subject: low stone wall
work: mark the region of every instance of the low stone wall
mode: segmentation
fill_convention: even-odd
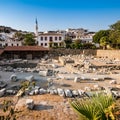
[[[79,55],[84,53],[86,55],[91,55],[99,57],[103,57],[107,58],[105,57],[112,59],[116,58],[114,59],[120,59],[120,50],[100,50],[86,49],[83,50],[79,49],[69,49],[63,48],[59,48],[57,49],[50,49],[48,53],[45,54],[48,54],[49,58],[57,58],[57,60],[59,56],[72,55]],[[37,57],[40,58],[45,55],[41,53],[43,52],[40,53],[42,54],[36,53],[34,54],[36,54],[40,57]],[[7,57],[12,58],[10,56]]]
[[[96,54],[97,52],[96,56],[98,57],[101,57],[113,59],[119,59],[120,61],[120,50],[97,50]]]
[[[0,66],[8,68],[6,67],[10,66],[14,68],[33,68],[37,66],[37,63],[13,63],[11,64],[0,64]]]
[[[71,55],[69,54],[73,55],[82,54],[84,53],[86,55],[92,55],[97,57],[101,57],[113,59],[120,59],[120,50],[96,50],[88,49],[84,50],[76,49],[68,49],[62,48],[60,49],[51,49],[48,54],[50,55],[48,56],[55,57],[56,57],[64,55]]]
[[[65,55],[70,55],[71,54],[72,55],[83,54],[83,53],[87,55],[96,55],[96,50],[89,49],[85,50],[75,49],[70,49],[61,48],[57,49],[51,49],[48,54],[49,56],[53,57]]]

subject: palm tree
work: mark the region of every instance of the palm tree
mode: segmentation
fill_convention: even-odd
[[[92,97],[89,99],[84,99],[80,100],[76,99],[77,100],[70,101],[71,106],[76,110],[83,119],[90,120],[115,120],[114,116],[112,112],[113,112],[114,104],[114,100],[112,96],[104,95],[100,95]]]

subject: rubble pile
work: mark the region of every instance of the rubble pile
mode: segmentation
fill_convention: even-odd
[[[91,96],[91,92],[105,91],[105,86],[101,86],[97,83],[100,81],[104,81],[109,80],[107,85],[119,85],[118,80],[117,82],[115,78],[112,78],[108,75],[115,74],[119,74],[119,70],[118,72],[115,71],[120,69],[120,61],[118,60],[110,59],[106,58],[95,58],[94,56],[90,55],[87,56],[83,54],[79,54],[81,55],[70,55],[60,56],[58,60],[54,59],[49,59],[48,56],[40,60],[39,61],[36,67],[28,68],[23,68],[17,67],[19,68],[13,68],[9,66],[5,68],[0,67],[0,71],[1,70],[8,72],[15,72],[13,73],[15,74],[11,75],[10,80],[13,84],[18,82],[18,76],[14,73],[18,72],[22,72],[37,73],[41,78],[46,78],[47,84],[47,88],[45,88],[35,85],[37,86],[30,88],[32,89],[25,90],[25,94],[21,91],[20,90],[19,92],[20,88],[16,89],[12,88],[6,88],[6,84],[2,84],[2,82],[0,82],[0,95],[1,97],[7,95],[13,95],[17,94],[18,95],[22,94],[29,95],[48,94],[57,95],[64,97],[82,97]],[[55,86],[54,81],[58,80],[60,84],[60,80],[62,83],[62,79],[67,80],[68,84],[70,79],[74,83],[72,84],[76,84],[84,82],[89,82],[93,83],[91,88],[91,86],[86,85],[83,90],[76,88],[77,89],[65,88],[62,85],[62,84],[58,86],[60,87]],[[32,75],[25,77],[25,80],[29,80],[31,83],[34,79],[35,81],[35,76]],[[118,90],[117,92],[110,89],[111,93],[118,97],[120,96],[120,91]]]
[[[5,88],[0,89],[0,97],[11,95],[21,96],[22,95],[31,95],[29,96],[36,95],[49,94],[62,96],[63,97],[70,97],[68,98],[76,97],[80,97],[78,98],[85,97],[90,97],[89,94],[98,93],[103,92],[101,93],[106,93],[106,89],[108,94],[108,89],[112,95],[113,94],[116,98],[119,98],[120,96],[120,88],[116,87],[105,87],[98,85],[100,84],[95,84],[91,87],[89,86],[85,86],[84,89],[70,89],[64,88],[64,89],[62,88],[50,87],[46,89],[44,88],[40,88],[39,86],[35,86],[31,87],[31,86],[28,88],[24,90],[26,91],[22,91],[20,86],[16,86],[9,88],[10,89],[3,87]],[[28,108],[32,109],[32,108],[28,106]],[[113,84],[117,84],[115,83],[110,83]],[[112,82],[114,82],[113,80]]]
[[[120,70],[120,61],[118,60],[112,59],[114,60],[110,59],[106,58],[107,59],[103,58],[94,58],[96,57],[89,55],[91,56],[86,56],[83,54],[79,55],[73,55],[63,56],[59,57],[59,60],[61,64],[65,66],[73,72],[80,73],[78,72],[87,73],[103,74],[109,74],[113,73],[113,74],[115,73],[111,71],[115,70]],[[71,60],[71,62],[67,62],[66,62],[69,58],[69,61]],[[73,61],[75,62],[72,62]]]

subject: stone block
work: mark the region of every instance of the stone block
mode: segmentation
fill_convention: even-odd
[[[117,81],[116,80],[112,80],[108,83],[113,84],[117,84]]]
[[[58,95],[64,97],[65,97],[65,94],[63,89],[59,88],[56,90],[58,91]]]
[[[32,110],[34,106],[34,102],[33,99],[27,99],[26,102],[26,106],[27,108]]]
[[[13,82],[16,82],[17,80],[17,76],[14,74],[10,76],[10,80]]]
[[[81,78],[79,77],[75,77],[74,82],[80,82]]]
[[[78,92],[81,97],[83,95],[85,91],[79,89]]]
[[[49,71],[39,71],[39,75],[42,76],[47,76],[48,72]]]
[[[0,90],[0,97],[4,96],[6,89],[4,88]]]
[[[73,96],[77,97],[79,94],[77,90],[73,90],[72,92]]]
[[[47,92],[48,91],[43,88],[42,88],[40,89],[39,90],[39,94],[46,94]]]
[[[72,97],[73,96],[71,90],[67,89],[66,91],[65,89],[65,93],[66,97]]]

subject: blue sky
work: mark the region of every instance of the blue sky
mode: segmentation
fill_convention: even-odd
[[[11,27],[19,30],[34,31],[35,29],[35,20],[37,16],[39,27],[39,31],[55,30],[62,29],[64,30],[68,28],[84,28],[89,30],[90,31],[97,31],[103,29],[108,29],[110,25],[120,20],[120,0],[0,0],[0,25],[10,26]]]

